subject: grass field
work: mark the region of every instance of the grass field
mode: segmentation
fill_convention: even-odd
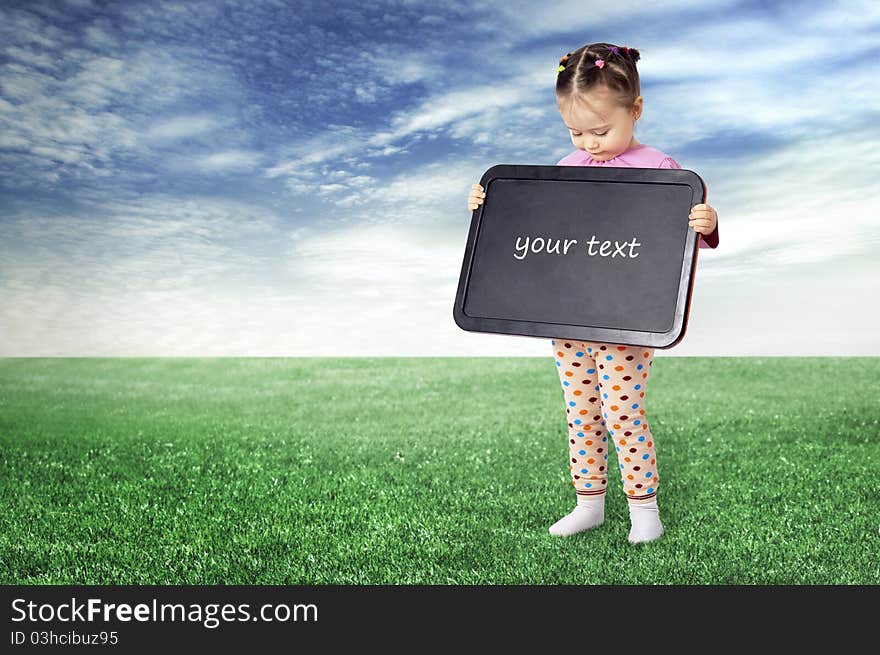
[[[566,412],[553,358],[144,359],[0,359],[0,495],[0,580],[4,584],[702,584],[880,584],[880,415],[879,358],[656,358],[646,407],[657,445],[661,483],[658,500],[666,532],[656,543],[628,545],[628,515],[619,480],[609,484],[605,525],[569,538],[553,537],[546,529],[575,504],[568,468]]]

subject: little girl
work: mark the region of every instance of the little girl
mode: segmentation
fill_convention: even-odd
[[[575,509],[548,528],[552,535],[568,536],[604,523],[604,503],[608,477],[608,452],[612,444],[615,448],[623,490],[627,498],[631,523],[628,539],[632,544],[652,541],[664,534],[656,500],[659,484],[655,441],[646,417],[646,389],[654,352],[654,348],[561,339],[551,340],[566,405],[569,439],[569,466],[577,500]],[[556,71],[556,97],[558,109],[578,150],[557,161],[558,166],[597,166],[680,169],[680,164],[664,153],[635,139],[633,131],[643,109],[636,61],[641,57],[637,49],[595,42],[563,56]],[[717,212],[708,204],[696,204],[690,211],[689,226],[703,236],[698,247],[718,247]],[[469,209],[476,210],[486,195],[480,184],[472,185],[468,200]]]

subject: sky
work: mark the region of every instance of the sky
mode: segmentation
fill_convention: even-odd
[[[880,313],[874,294],[880,285],[880,187],[875,180],[880,163],[880,6],[879,2],[564,2],[425,2],[401,0],[369,2],[128,2],[3,0],[0,8],[0,357],[282,356],[553,356],[549,339],[464,331],[455,324],[452,312],[472,214],[466,203],[468,187],[498,163],[552,165],[574,149],[553,97],[558,57],[592,41],[638,47],[644,111],[634,135],[700,175],[719,218],[720,248],[701,249],[686,337],[674,348],[656,350],[656,356],[879,355]]]

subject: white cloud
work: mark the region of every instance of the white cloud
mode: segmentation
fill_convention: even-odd
[[[195,136],[213,131],[224,125],[217,117],[207,114],[186,115],[163,118],[157,121],[146,130],[145,136],[147,140],[167,143],[182,139],[191,138]]]

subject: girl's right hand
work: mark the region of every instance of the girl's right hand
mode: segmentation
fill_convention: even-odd
[[[468,208],[471,210],[476,210],[483,202],[485,197],[485,193],[483,188],[478,182],[472,185],[468,198]]]

